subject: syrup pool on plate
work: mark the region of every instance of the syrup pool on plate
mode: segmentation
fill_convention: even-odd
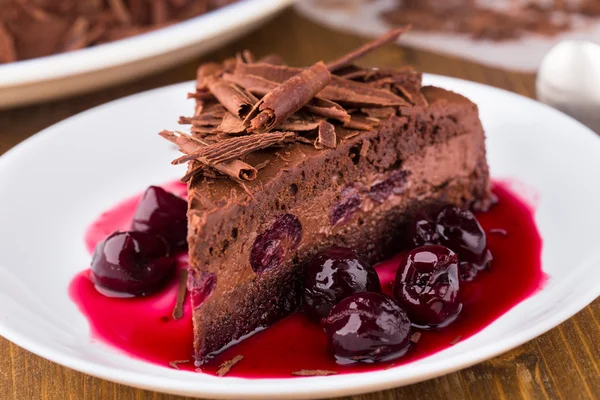
[[[300,311],[224,351],[201,370],[205,373],[216,374],[221,364],[241,354],[244,358],[231,369],[227,376],[251,378],[289,378],[294,371],[315,370],[348,373],[384,369],[414,361],[448,348],[478,332],[542,287],[545,277],[541,267],[541,239],[535,225],[531,208],[513,195],[506,184],[496,183],[492,189],[500,201],[487,212],[475,214],[487,235],[487,245],[494,257],[490,270],[481,271],[473,281],[461,283],[460,300],[464,306],[458,317],[446,327],[434,330],[413,330],[420,333],[417,341],[403,357],[392,361],[374,364],[339,365],[328,351],[327,339],[321,327],[310,320]],[[178,274],[174,275],[168,285],[154,295],[127,299],[106,297],[98,292],[90,279],[90,269],[76,275],[69,287],[70,296],[89,321],[92,337],[110,345],[134,357],[162,366],[194,371],[192,340],[193,336],[191,316],[192,311],[188,300],[184,303],[183,318],[176,320],[172,316],[178,292]],[[103,213],[90,227],[85,238],[87,248],[92,252],[97,243],[114,231],[128,229],[140,198],[136,196]],[[375,266],[384,293],[392,294],[396,271],[406,254],[400,254]],[[178,182],[162,186],[168,191],[181,196],[185,196],[185,186]],[[186,256],[178,257],[178,271],[186,268]]]

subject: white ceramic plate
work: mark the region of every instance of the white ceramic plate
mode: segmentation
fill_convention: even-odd
[[[461,369],[511,349],[547,331],[579,311],[600,294],[600,206],[600,186],[595,183],[600,172],[600,140],[587,128],[553,109],[514,94],[469,82],[437,76],[427,76],[425,81],[465,94],[479,104],[488,139],[489,160],[494,177],[517,179],[537,192],[536,220],[543,239],[543,269],[550,277],[543,290],[521,303],[481,332],[442,352],[408,365],[382,371],[337,376],[262,380],[222,378],[164,368],[131,358],[101,343],[91,341],[87,321],[67,295],[68,284],[75,274],[88,266],[90,258],[83,244],[84,229],[105,209],[148,186],[180,177],[183,171],[168,164],[177,151],[156,134],[163,128],[175,128],[178,116],[192,110],[192,104],[184,98],[194,84],[186,83],[139,94],[93,109],[60,123],[29,139],[0,158],[0,334],[26,349],[68,367],[109,380],[139,387],[176,394],[217,398],[266,399],[331,397],[385,389],[420,381]]]
[[[0,109],[50,99],[64,97],[123,82],[167,68],[212,50],[243,35],[295,0],[243,0],[239,2],[160,30],[107,44],[67,53],[7,64],[0,65]]]

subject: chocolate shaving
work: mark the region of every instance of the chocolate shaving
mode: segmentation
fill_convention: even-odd
[[[257,134],[226,139],[204,147],[173,161],[174,164],[180,164],[195,159],[207,165],[216,165],[239,158],[255,151],[270,147],[276,144],[280,144],[295,138],[297,136],[292,132],[274,132],[270,133]]]
[[[178,365],[181,364],[186,364],[192,362],[189,360],[175,360],[169,362],[169,366],[174,369],[178,370],[180,369]]]
[[[235,365],[241,361],[244,357],[245,356],[240,355],[236,355],[233,359],[223,362],[220,366],[218,372],[217,370],[217,374],[220,378],[228,374]]]
[[[371,142],[368,140],[367,139],[363,139],[362,142],[362,144],[359,155],[362,157],[366,157],[370,148]]]
[[[259,171],[265,168],[270,162],[268,159],[254,166],[254,168],[258,171]]]
[[[320,121],[311,121],[304,119],[289,119],[282,123],[276,128],[286,131],[290,131],[303,132],[315,130],[319,127]]]
[[[460,335],[458,336],[451,341],[450,344],[453,345],[457,344],[462,338],[462,336]]]
[[[196,161],[194,161],[189,164],[188,171],[180,180],[183,183],[187,183],[194,179],[197,176],[206,176],[210,177],[208,167],[205,166]],[[214,177],[216,178],[216,174]]]
[[[238,159],[232,159],[232,160],[215,164],[204,163],[219,172],[232,178],[237,181],[244,180],[251,181],[257,178],[257,172],[255,168],[244,162]],[[179,146],[180,151],[186,154],[192,154],[200,149],[208,146],[209,144],[199,139],[184,134],[180,132],[163,131],[159,134],[164,138]]]
[[[414,332],[410,337],[410,342],[414,343],[415,344],[419,343],[420,340],[422,335],[420,332]]]
[[[181,269],[179,277],[179,282],[176,300],[176,304],[172,313],[173,320],[180,320],[183,316],[183,306],[187,291],[187,281],[188,273],[187,269]]]
[[[338,374],[334,371],[324,370],[300,370],[298,371],[293,372],[290,374],[297,376],[326,376]]]
[[[269,54],[258,60],[258,63],[263,63],[275,65],[280,65],[284,64],[284,60],[279,56],[274,54]]]
[[[379,108],[364,108],[360,111],[368,115],[369,117],[381,119],[388,118],[392,115],[395,115],[396,111],[397,110],[393,107],[383,107]]]
[[[198,68],[197,73],[197,81],[196,85],[198,90],[208,89],[208,83],[209,79],[220,76],[224,70],[223,65],[213,62],[203,64]]]
[[[339,59],[327,64],[328,69],[332,72],[336,71],[351,64],[355,60],[362,57],[366,54],[381,47],[386,44],[397,40],[399,36],[406,32],[410,27],[410,26],[393,29],[379,37],[375,40],[370,42],[347,54]]]
[[[131,17],[123,0],[108,0],[108,3],[113,13],[119,22],[125,25],[131,24]]]
[[[238,117],[243,119],[249,114],[253,107],[258,101],[258,99],[233,83],[221,79],[213,78],[208,80],[208,88],[215,97],[229,112]]]
[[[327,86],[331,80],[331,76],[324,63],[320,62],[307,69],[287,80],[264,96],[254,107],[244,121],[250,132],[259,131],[269,131],[308,103],[313,97]]]
[[[246,129],[242,120],[236,116],[230,113],[226,113],[218,127],[218,130],[221,132],[232,135],[236,135],[244,133]]]
[[[387,90],[374,87],[366,83],[354,81],[333,75],[329,84],[317,94],[319,98],[356,107],[362,107],[366,106],[375,107],[410,105],[408,101]],[[241,64],[236,67],[231,77],[224,77],[224,79],[230,79],[251,92],[260,95],[258,89],[265,89],[268,84],[276,88],[273,84],[282,83],[305,71],[301,68],[264,64]]]
[[[88,19],[80,15],[73,23],[70,28],[65,35],[61,49],[61,52],[65,52],[77,50],[86,47],[90,42],[89,38],[87,34],[90,28],[90,23]]]
[[[0,64],[12,62],[17,60],[17,57],[15,48],[14,39],[10,33],[7,30],[4,24],[0,20]]]
[[[338,129],[337,134],[341,139],[342,140],[348,140],[355,137],[360,135],[363,132],[359,131],[346,129]]]
[[[270,81],[260,76],[248,74],[233,74],[225,73],[222,78],[227,81],[234,83],[244,88],[249,92],[255,95],[259,96],[263,96],[278,87],[278,83]]]
[[[325,147],[330,148],[336,148],[337,142],[335,128],[332,124],[326,121],[320,121],[318,129],[318,136],[314,144],[316,149],[321,149]]]
[[[344,127],[348,129],[368,131],[379,124],[379,120],[372,120],[362,119],[358,117],[355,117],[350,120],[344,123]]]
[[[315,115],[323,117],[337,120],[342,122],[346,122],[350,120],[350,114],[342,107],[338,104],[332,101],[318,98],[315,98],[308,104],[303,108],[306,110]]]

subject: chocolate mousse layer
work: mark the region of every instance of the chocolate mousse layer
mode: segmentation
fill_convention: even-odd
[[[421,87],[420,74],[406,67],[391,71],[362,69],[349,65],[353,59],[365,52],[363,48],[343,59],[305,69],[297,69],[274,64],[275,58],[257,62],[248,53],[234,61],[200,67],[199,72],[196,115],[181,121],[192,124],[192,135],[163,131],[163,136],[177,144],[185,155],[175,162],[190,161],[189,173],[184,179],[189,182],[188,238],[190,257],[189,288],[194,314],[196,362],[199,366],[224,348],[273,323],[297,309],[300,303],[300,284],[304,266],[317,251],[332,245],[355,248],[371,264],[383,260],[402,250],[409,223],[418,211],[438,204],[455,204],[465,208],[487,206],[490,185],[485,152],[485,138],[476,105],[460,95],[432,86]],[[397,36],[397,32],[369,46],[368,50]]]

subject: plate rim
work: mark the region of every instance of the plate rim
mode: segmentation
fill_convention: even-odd
[[[0,65],[0,90],[18,87],[43,82],[53,81],[134,63],[190,46],[240,28],[244,25],[276,12],[292,4],[296,0],[242,0],[203,15],[197,16],[164,28],[112,42],[70,52],[52,55]],[[228,20],[228,24],[220,24],[224,20]]]
[[[104,366],[77,357],[62,353],[50,346],[40,345],[35,341],[14,331],[0,319],[0,334],[10,341],[40,356],[56,363],[99,378],[139,388],[184,395],[220,398],[300,398],[315,398],[356,394],[387,389],[410,384],[447,374],[473,365],[508,351],[548,331],[574,315],[600,296],[600,285],[595,289],[592,284],[585,292],[580,292],[574,300],[563,307],[556,313],[533,326],[501,340],[472,349],[467,349],[459,354],[417,366],[400,374],[395,374],[395,369],[326,377],[291,378],[296,384],[291,386],[288,379],[267,380],[227,377],[201,383],[169,377],[154,377],[150,378],[144,373]],[[86,114],[94,112],[106,107],[114,107],[116,103],[135,100],[152,92],[174,90],[178,87],[189,87],[193,81],[189,81],[142,92],[106,103],[75,115],[49,127],[18,144],[0,157],[0,171],[4,164],[37,144],[40,139],[48,140],[55,135],[60,135],[60,127],[76,118],[85,118]],[[600,140],[595,133],[577,121],[555,109],[533,100],[515,93],[470,81],[438,75],[424,74],[425,84],[434,84],[446,87],[455,84],[466,86],[474,86],[480,89],[516,97],[544,108],[579,125],[578,134],[589,134],[596,140]],[[600,252],[594,252],[592,257],[585,260],[584,264],[591,263],[600,260]],[[274,384],[265,385],[264,382],[279,382],[283,385]],[[194,374],[191,372],[181,371],[177,373]],[[348,375],[357,378],[348,380]],[[570,279],[578,277],[575,273]],[[244,381],[244,385],[235,384]]]

